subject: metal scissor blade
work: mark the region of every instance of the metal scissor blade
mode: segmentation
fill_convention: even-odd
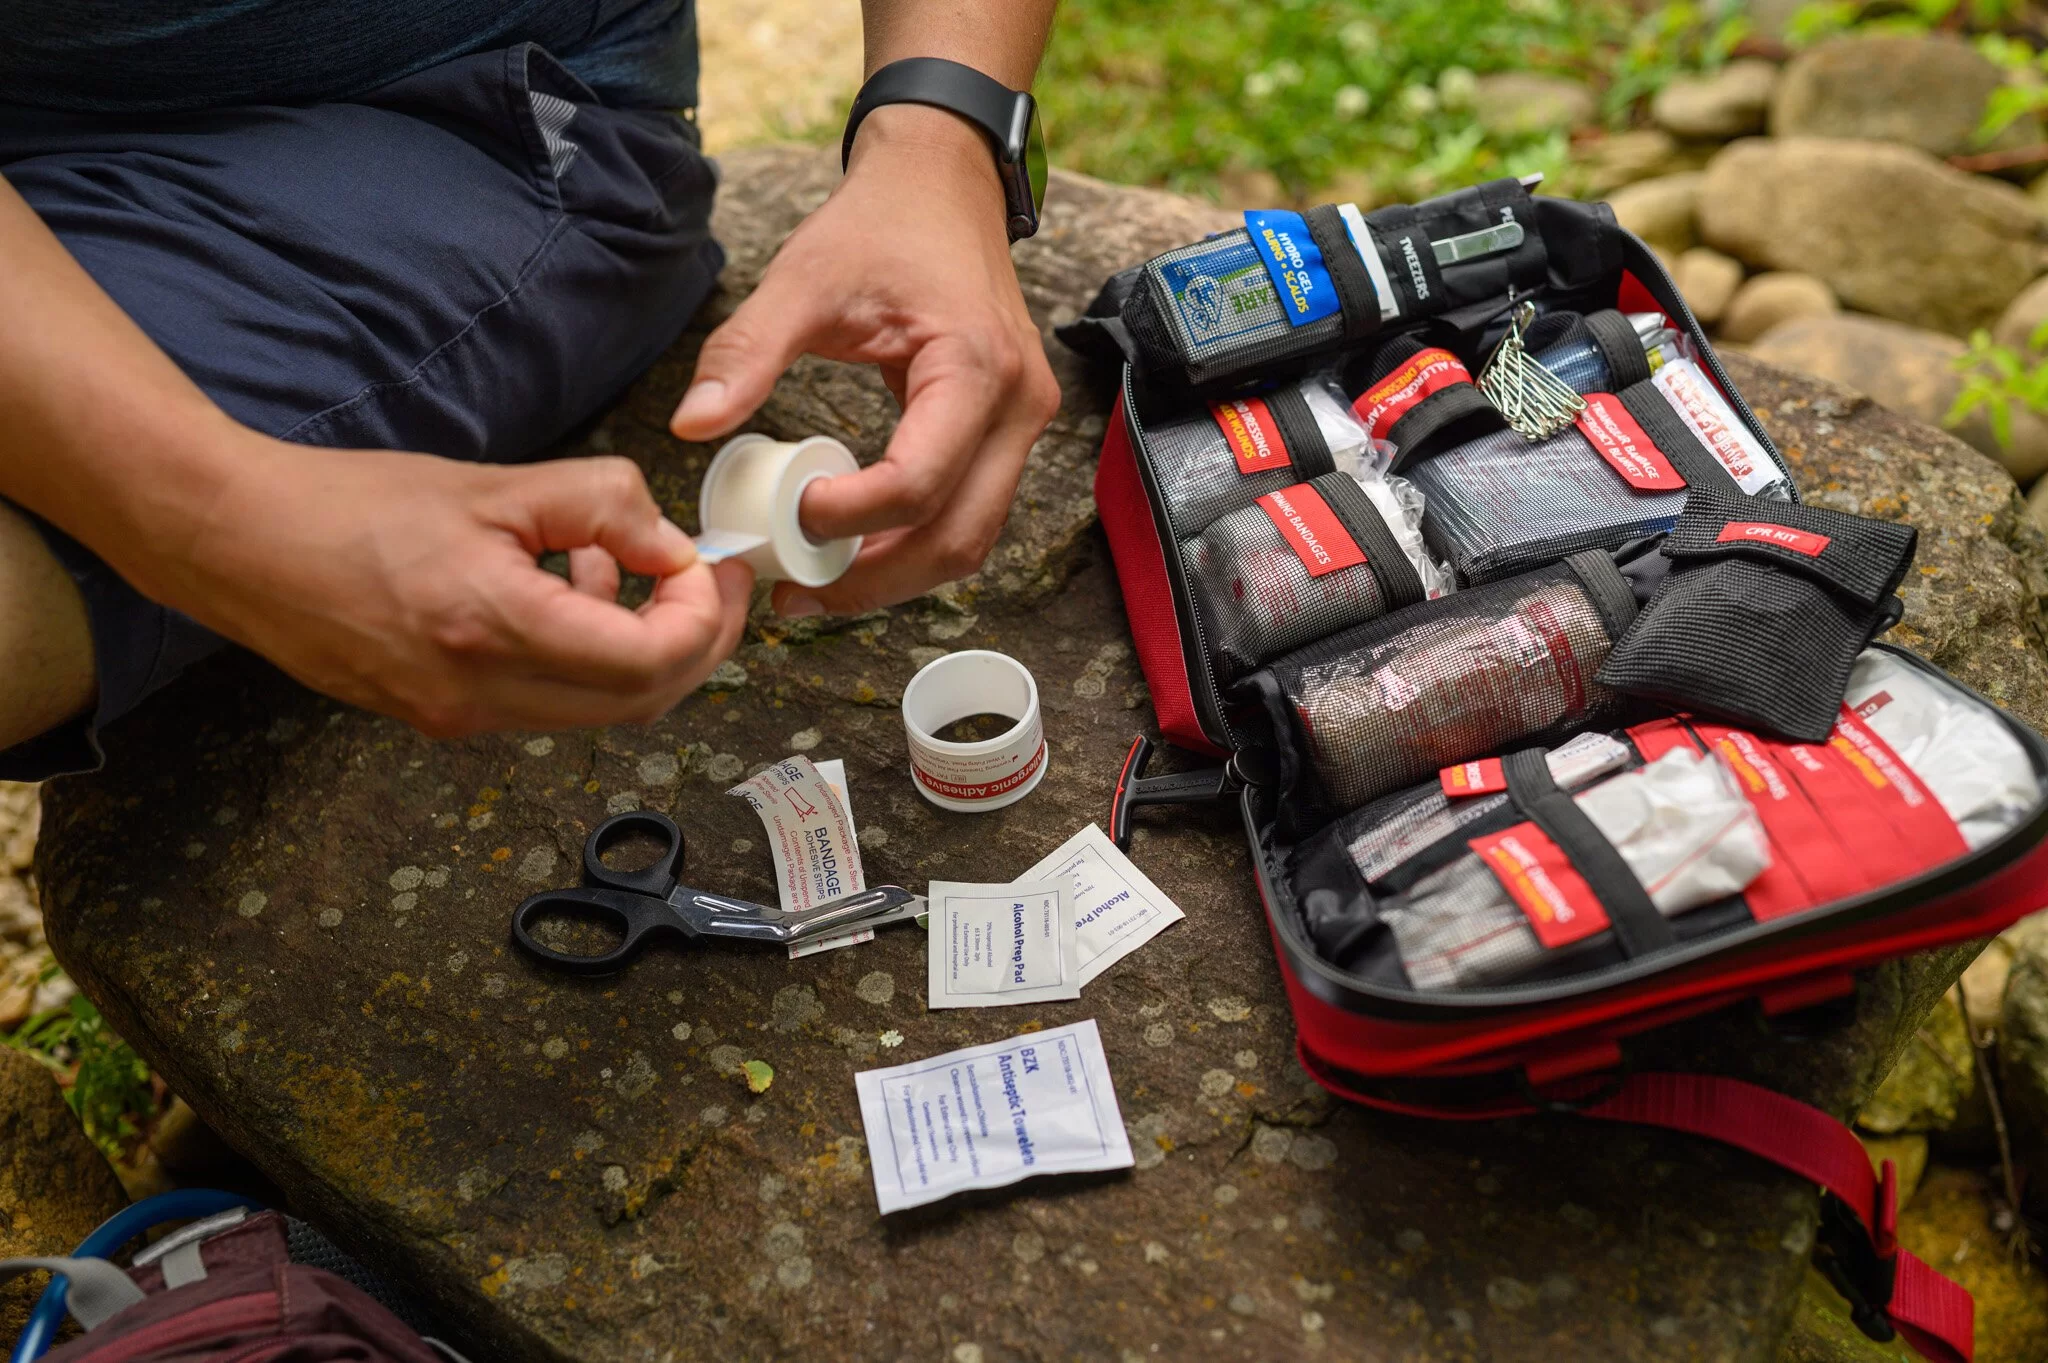
[[[879,886],[822,903],[800,914],[693,891],[680,891],[669,898],[672,905],[703,935],[789,943],[896,922],[925,913],[925,899],[897,886]]]

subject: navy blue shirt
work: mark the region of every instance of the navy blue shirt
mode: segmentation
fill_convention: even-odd
[[[156,112],[268,103],[303,104],[348,98],[464,55],[527,41],[539,42],[613,106],[684,109],[696,103],[697,58],[693,0],[13,0],[0,7],[0,103],[69,111]]]

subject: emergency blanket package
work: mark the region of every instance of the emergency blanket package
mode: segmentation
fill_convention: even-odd
[[[2048,901],[2048,745],[2012,715],[1885,638],[1916,548],[1912,527],[1811,507],[1659,260],[1601,205],[1530,196],[1510,180],[1411,206],[1247,214],[1245,229],[1162,253],[1117,275],[1062,338],[1121,378],[1094,485],[1159,738],[1215,761],[1148,775],[1153,737],[1136,737],[1115,780],[1107,833],[1128,851],[1135,826],[1196,801],[1229,800],[1239,812],[1305,1069],[1337,1096],[1413,1116],[1482,1117],[1563,1111],[1707,1134],[1798,1169],[1830,1199],[1815,1256],[1868,1332],[1954,1363],[1971,1350],[1968,1296],[1896,1246],[1895,1182],[1831,1116],[1737,1076],[1652,1072],[1642,1034],[1735,1008],[1820,1031],[1839,1024],[1869,968],[1906,954],[1995,933]]]

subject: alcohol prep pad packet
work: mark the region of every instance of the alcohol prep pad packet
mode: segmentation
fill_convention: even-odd
[[[855,1079],[880,1211],[887,1213],[932,1202],[963,1190],[1002,1187],[1035,1175],[1128,1168],[1134,1161],[1095,1022],[1091,1019],[894,1067],[860,1073]]]
[[[1073,880],[1065,876],[1003,885],[933,881],[929,883],[928,1008],[989,1007],[1077,999],[1080,993]]]

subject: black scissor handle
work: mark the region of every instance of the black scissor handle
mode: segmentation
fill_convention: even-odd
[[[583,854],[583,878],[587,887],[605,887],[663,898],[678,884],[683,864],[684,838],[678,826],[664,815],[647,809],[617,814],[600,823],[586,839]],[[602,854],[624,837],[636,833],[646,834],[665,844],[665,850],[650,866],[625,872],[607,867],[602,860]]]
[[[603,887],[584,887],[540,892],[521,902],[512,919],[512,935],[516,944],[530,955],[565,972],[584,975],[610,974],[620,969],[637,954],[650,936],[668,932],[687,937],[697,935],[664,900],[649,898],[634,891]],[[620,944],[610,952],[594,955],[559,952],[534,937],[530,925],[547,914],[594,920],[614,926],[623,935]]]

